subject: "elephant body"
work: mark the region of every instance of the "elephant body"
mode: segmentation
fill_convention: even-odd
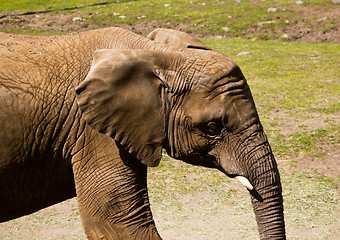
[[[109,28],[90,31],[59,39],[39,53],[10,53],[3,56],[0,62],[0,166],[0,221],[5,221],[28,214],[77,195],[80,216],[88,239],[160,239],[153,220],[148,198],[146,178],[148,167],[159,165],[162,148],[166,149],[170,156],[192,164],[217,168],[231,177],[241,176],[248,179],[254,188],[250,190],[261,239],[284,239],[283,207],[280,181],[276,163],[261,125],[246,81],[237,65],[229,58],[212,50],[186,35],[180,34],[182,42],[180,46],[165,35],[177,33],[165,31],[152,35],[151,40],[119,28]],[[188,44],[182,44],[187,36]]]

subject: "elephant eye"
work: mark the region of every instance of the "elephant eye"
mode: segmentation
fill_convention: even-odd
[[[215,122],[209,122],[207,125],[207,133],[212,136],[215,136],[221,133],[222,129],[222,126],[219,124]]]

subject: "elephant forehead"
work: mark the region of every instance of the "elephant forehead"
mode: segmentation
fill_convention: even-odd
[[[200,89],[187,95],[183,107],[185,112],[187,116],[191,118],[194,124],[198,124],[201,122],[210,121],[222,118],[226,111],[226,106],[222,98],[220,97],[212,99],[205,97],[205,92],[204,88],[200,88]]]
[[[235,64],[228,69],[226,68],[217,72],[212,72],[210,75],[206,74],[198,74],[199,78],[198,84],[194,85],[191,92],[195,92],[193,93],[202,96],[200,97],[211,99],[218,98],[222,98],[225,102],[232,96],[245,94],[245,93],[249,94],[249,87],[246,80],[241,71],[239,67]]]
[[[223,123],[224,126],[229,129],[241,129],[242,127],[250,125],[258,120],[257,112],[248,86],[244,79],[234,81],[229,79],[230,80],[222,79],[220,84],[212,84],[213,87],[206,85],[197,86],[196,90],[191,92],[187,96],[184,106],[185,111],[187,116],[191,118],[194,125],[199,124],[203,122],[216,121]]]
[[[204,50],[194,50],[188,49],[182,57],[171,63],[166,69],[160,68],[158,75],[167,80],[172,92],[179,95],[184,92],[195,91],[199,88],[204,87],[208,89],[213,89],[215,84],[224,77],[230,75],[230,73],[234,73],[233,69],[237,69],[240,71],[236,63],[229,57],[217,52]]]

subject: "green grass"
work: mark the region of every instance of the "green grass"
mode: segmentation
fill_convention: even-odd
[[[334,239],[335,233],[339,234],[339,228],[337,227],[339,223],[338,214],[340,210],[339,203],[339,179],[335,180],[316,173],[303,173],[281,174],[285,204],[285,217],[288,235],[288,239]]]
[[[0,0],[0,11],[3,12],[16,11],[21,12],[40,11],[44,11],[48,10],[53,11],[70,10],[80,8],[84,8],[103,5],[106,4],[112,4],[118,1],[107,0],[109,1],[101,0],[71,0],[73,1],[65,0],[55,0],[51,1],[41,0],[18,0],[12,1]],[[125,0],[121,0],[117,2],[132,2]]]
[[[34,35],[47,35],[45,36],[52,35],[58,35],[64,33],[60,31],[50,31],[42,29],[38,29],[24,28],[19,29],[15,28],[5,28],[7,29],[3,29],[0,31],[7,33],[19,34]]]
[[[196,0],[188,0],[180,1],[176,0],[130,1],[125,0],[117,1],[103,0],[97,1],[93,0],[87,1],[82,0],[64,1],[32,1],[22,0],[8,1],[0,0],[0,12],[5,13],[20,13],[36,11],[50,11],[53,13],[58,13],[76,14],[82,17],[89,26],[96,27],[112,26],[114,24],[133,24],[143,22],[147,22],[164,27],[172,27],[179,23],[186,24],[185,31],[200,34],[204,34],[225,35],[235,37],[247,36],[249,38],[267,39],[278,38],[282,35],[280,30],[288,25],[288,22],[304,21],[306,24],[309,20],[288,7],[296,5],[295,1],[283,0],[271,1],[245,0],[240,1],[230,0],[223,1],[213,0],[204,1]],[[330,0],[308,1],[303,6],[322,6],[322,8],[329,8],[333,7]],[[326,25],[321,27],[320,31],[327,32],[336,27],[335,23],[340,20],[330,20]],[[257,28],[259,22],[273,21],[273,24],[264,24],[262,32],[257,34],[253,31]],[[318,13],[314,12],[309,18],[314,20],[320,18]],[[273,7],[277,8],[277,12],[268,12],[268,7]],[[225,32],[222,27],[228,27],[229,31]],[[114,13],[120,13],[116,16]]]
[[[185,1],[175,1],[171,0],[167,1],[162,0],[156,1],[157,0],[149,1],[127,0],[74,0],[70,1],[64,0],[55,0],[51,1],[41,0],[16,0],[12,1],[0,0],[0,11],[14,11],[14,10],[22,12],[42,10],[57,10],[89,7],[103,5],[117,5],[134,2],[141,2],[145,5],[148,1],[150,3],[163,4],[168,4],[173,5],[180,6],[175,8],[176,11],[178,11],[182,5],[187,5],[192,2],[194,6],[195,5],[199,5],[206,6],[212,4],[213,6],[227,4],[233,7],[234,5],[242,7],[250,5],[250,6],[254,6],[259,5],[266,7],[279,6],[285,6],[294,5],[296,1],[286,0],[262,1],[260,5],[258,1],[243,0],[238,3],[232,0],[220,1]],[[310,5],[315,5],[326,4],[332,2],[329,0],[311,0],[304,3]]]

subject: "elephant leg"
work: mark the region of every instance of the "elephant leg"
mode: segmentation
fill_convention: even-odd
[[[86,234],[89,239],[161,239],[156,229],[151,212],[148,198],[146,178],[147,174],[147,167],[141,163],[119,146],[116,145],[115,141],[105,135],[90,130],[91,134],[84,134],[78,141],[76,148],[81,149],[74,155],[73,162],[73,168],[78,202],[80,214]]]

